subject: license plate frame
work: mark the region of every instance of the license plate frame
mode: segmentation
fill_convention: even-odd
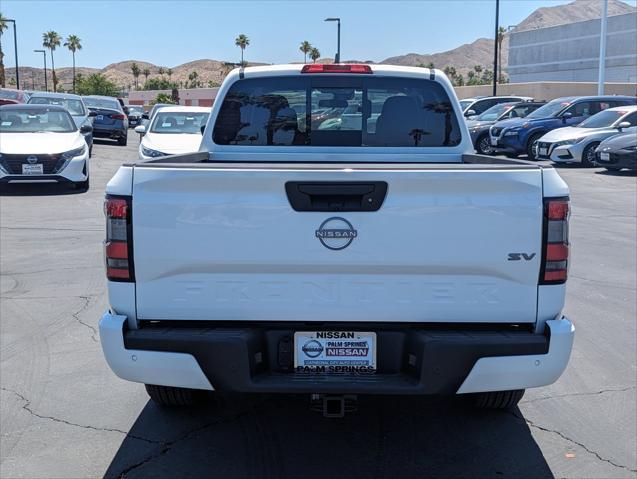
[[[22,164],[22,175],[29,176],[37,175],[41,175],[44,174],[43,169],[43,164],[39,163],[41,164]]]
[[[345,373],[374,373],[377,368],[377,336],[375,332],[365,331],[295,331],[294,336],[294,371],[299,372],[308,372],[332,374]]]

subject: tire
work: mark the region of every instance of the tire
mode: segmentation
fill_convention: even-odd
[[[203,391],[192,389],[173,387],[146,384],[145,387],[150,398],[157,404],[161,406],[172,407],[182,407],[195,405],[202,399]]]
[[[581,164],[584,168],[585,167],[589,168],[594,166],[595,150],[599,146],[599,142],[593,142],[585,147],[582,153]]]
[[[517,405],[525,393],[524,389],[520,390],[487,392],[476,394],[475,399],[475,407],[482,409],[508,409]]]
[[[119,146],[126,146],[127,144],[127,135],[126,135],[122,137],[119,137],[117,141]]]
[[[93,157],[92,156],[92,152],[93,146],[91,143],[91,146],[89,148],[89,158]]]
[[[484,134],[479,136],[476,142],[476,150],[478,154],[489,155],[494,155],[494,149],[491,144],[489,134]]]
[[[90,178],[87,178],[85,181],[79,182],[74,183],[75,189],[81,192],[85,192],[89,190],[90,186]]]
[[[531,160],[536,161],[537,159],[533,153],[533,144],[540,138],[545,134],[543,133],[535,133],[528,140],[526,149],[527,155],[528,160]]]

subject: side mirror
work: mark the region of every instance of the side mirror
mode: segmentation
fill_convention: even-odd
[[[93,131],[93,127],[91,125],[85,124],[80,127],[80,133],[85,134],[91,133]]]
[[[140,125],[136,127],[135,126],[134,131],[137,133],[141,134],[145,134],[146,133],[146,129],[145,125]]]
[[[562,116],[562,122],[564,123],[573,116],[572,113],[568,112],[565,112]]]
[[[473,111],[472,109],[467,111],[466,111],[464,115],[466,117],[475,116],[477,114],[474,109]]]
[[[202,125],[200,128],[201,135],[203,136],[205,129],[206,125]]]
[[[149,118],[149,114],[146,112],[142,114],[142,119],[144,119],[148,120]]]
[[[89,117],[95,117],[97,116],[97,112],[96,112],[92,110],[90,110],[88,114]]]
[[[632,126],[630,122],[626,121],[623,121],[617,125],[617,129],[621,132],[624,129],[629,128]]]

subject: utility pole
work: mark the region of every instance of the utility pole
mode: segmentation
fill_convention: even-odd
[[[608,0],[603,0],[603,7],[601,20],[600,43],[599,64],[598,87],[598,95],[603,95],[605,87],[605,58],[606,54],[607,32],[607,22]]]
[[[341,27],[340,18],[336,17],[329,17],[323,21],[330,22],[336,21],[337,23],[337,51],[335,57],[335,63],[340,63],[340,31]]]
[[[14,19],[7,19],[4,21],[13,23],[14,42],[15,64],[16,87],[16,89],[20,90],[19,67],[18,59],[17,36],[16,27],[16,23]]]
[[[499,41],[498,43],[499,29],[499,0],[496,0],[495,25],[494,47],[493,78],[493,91],[492,95],[495,96],[497,95],[498,67],[498,49]]]
[[[47,74],[46,59],[46,52],[47,51],[39,49],[41,50],[33,50],[34,52],[43,54],[44,66],[44,77],[45,87],[45,91],[48,92]]]

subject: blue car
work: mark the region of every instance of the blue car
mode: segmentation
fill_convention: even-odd
[[[529,159],[536,159],[533,147],[534,143],[545,134],[554,129],[578,124],[590,116],[608,108],[633,104],[637,104],[637,97],[625,96],[588,96],[584,97],[566,97],[554,99],[523,118],[510,119],[497,122],[490,129],[490,142],[497,152],[501,152],[511,156],[518,156],[526,153]]]
[[[95,116],[93,120],[93,138],[107,138],[115,140],[121,146],[127,145],[128,123],[128,117],[118,99],[113,97],[93,95],[81,97],[88,109],[94,112]]]
[[[34,92],[29,99],[28,104],[37,104],[56,105],[64,107],[71,115],[77,128],[80,129],[86,125],[92,127],[91,119],[95,114],[88,109],[79,95],[63,93],[41,92]],[[92,156],[93,136],[92,129],[85,128],[83,133],[89,150],[89,156]]]

